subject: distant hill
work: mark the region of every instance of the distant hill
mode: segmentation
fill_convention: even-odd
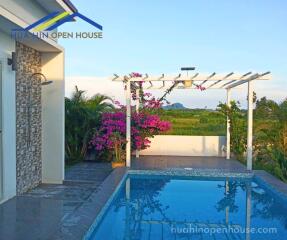
[[[180,103],[175,103],[168,105],[161,107],[166,110],[181,109],[189,109],[185,107],[184,106],[184,105]]]

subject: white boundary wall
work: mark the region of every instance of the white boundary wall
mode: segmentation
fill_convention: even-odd
[[[182,156],[217,156],[222,157],[226,156],[225,150],[226,142],[226,136],[188,136],[166,135],[158,135],[153,138],[149,140],[151,140],[150,148],[147,149],[140,152],[140,155],[159,155]]]

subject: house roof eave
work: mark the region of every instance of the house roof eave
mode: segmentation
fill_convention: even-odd
[[[78,11],[74,4],[69,0],[61,0],[74,12],[78,12]]]

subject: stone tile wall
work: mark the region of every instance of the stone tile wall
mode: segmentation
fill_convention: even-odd
[[[35,50],[20,43],[16,43],[16,56],[17,60],[16,81],[16,143],[17,175],[17,194],[20,194],[36,186],[41,182],[42,174],[41,147],[41,134],[42,128],[41,111],[41,80],[39,76],[37,76],[31,79],[31,75],[37,72],[41,72],[41,58],[40,53]]]

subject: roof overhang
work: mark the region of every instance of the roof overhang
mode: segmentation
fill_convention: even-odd
[[[17,16],[12,12],[1,6],[0,7],[0,30],[9,35],[11,35],[12,28],[13,29],[21,28],[25,28],[30,24],[27,22],[19,16]],[[16,39],[20,42],[37,50],[41,52],[61,52],[64,50],[58,43],[53,40],[49,38],[42,39],[40,38],[30,38],[20,39],[22,40]],[[44,9],[50,13],[60,11],[64,11],[72,13],[77,11],[76,7],[72,3],[70,0],[34,0]],[[31,35],[32,37],[32,33],[30,31]]]
[[[49,12],[62,11],[72,12],[76,12],[78,11],[77,9],[70,0],[36,0],[38,3],[40,5]]]
[[[63,0],[63,1],[73,12],[77,12],[78,10],[77,9],[74,5],[70,0]]]
[[[51,39],[47,38],[43,39],[39,38],[28,38],[26,39],[16,40],[40,52],[60,52],[64,51],[64,48],[59,45],[58,43]],[[27,23],[10,12],[0,6],[0,30],[10,36],[13,29],[16,29],[20,27],[23,28],[27,27]]]

